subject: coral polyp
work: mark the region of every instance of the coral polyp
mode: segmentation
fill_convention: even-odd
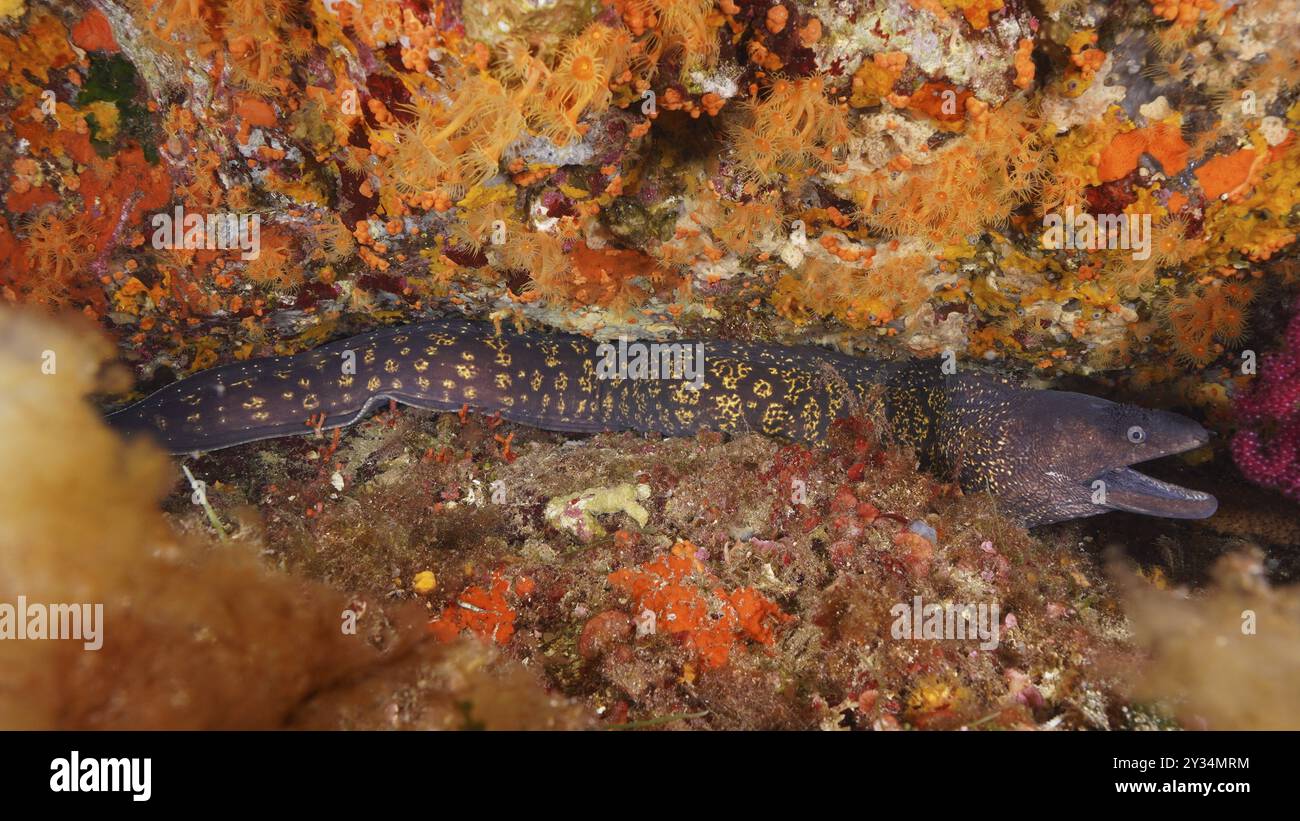
[[[32,295],[37,301],[57,301],[66,297],[74,279],[81,274],[95,252],[95,236],[78,217],[59,218],[53,211],[46,210],[34,218],[27,227],[24,240],[27,263],[35,279]]]

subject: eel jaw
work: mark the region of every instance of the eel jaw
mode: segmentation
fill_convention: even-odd
[[[1168,518],[1193,519],[1208,518],[1216,512],[1218,505],[1217,499],[1212,495],[1164,482],[1127,467],[1104,471],[1096,478],[1105,483],[1105,508]]]

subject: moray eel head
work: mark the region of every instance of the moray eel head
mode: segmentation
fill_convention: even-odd
[[[1178,414],[1116,403],[1084,394],[1059,391],[1036,391],[1024,393],[1013,411],[1014,421],[1008,432],[1032,443],[1022,483],[1022,507],[1031,526],[1119,510],[1171,518],[1199,519],[1211,516],[1217,510],[1217,500],[1212,495],[1160,481],[1134,470],[1131,465],[1194,449],[1209,442],[1209,434],[1199,423]]]

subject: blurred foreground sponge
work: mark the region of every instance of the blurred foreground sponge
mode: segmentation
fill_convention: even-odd
[[[122,390],[124,377],[109,366],[114,348],[92,329],[76,321],[0,310],[0,597],[0,604],[102,603],[102,647],[92,651],[76,640],[0,639],[0,728],[163,728],[382,727],[433,728],[581,727],[588,721],[576,707],[547,693],[532,674],[477,643],[438,647],[426,639],[423,610],[365,607],[355,635],[343,632],[344,610],[359,605],[338,591],[267,569],[259,560],[262,545],[252,535],[224,543],[173,531],[157,504],[178,479],[170,459],[144,442],[123,443],[105,424],[85,396],[98,391]]]
[[[1138,697],[1160,698],[1173,707],[1184,727],[1213,729],[1300,730],[1300,628],[1300,586],[1273,587],[1266,581],[1261,552],[1245,550],[1224,555],[1216,564],[1210,586],[1194,595],[1181,590],[1159,590],[1128,571],[1117,571],[1137,645],[1148,655],[1138,686]]]

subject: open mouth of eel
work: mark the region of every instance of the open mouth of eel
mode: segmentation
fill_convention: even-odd
[[[1216,512],[1218,505],[1216,497],[1207,493],[1186,488],[1148,476],[1130,467],[1121,467],[1104,471],[1095,478],[1104,482],[1105,496],[1104,506],[1112,509],[1162,517],[1188,519],[1208,518]],[[1202,429],[1189,444],[1168,451],[1164,456],[1185,452],[1205,445],[1209,440],[1209,434]]]

